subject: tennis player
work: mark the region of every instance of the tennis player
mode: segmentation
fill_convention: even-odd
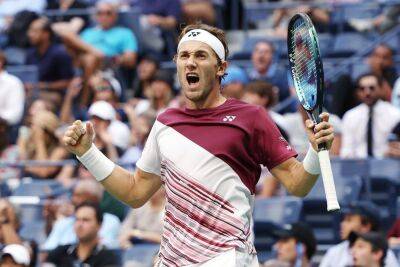
[[[80,121],[75,121],[65,133],[64,140],[67,147],[111,194],[135,208],[140,207],[164,184],[167,200],[163,233],[157,266],[259,266],[252,238],[252,213],[256,183],[260,175],[260,164],[266,165],[270,171],[286,188],[289,192],[297,196],[305,196],[313,186],[320,172],[318,157],[316,152],[317,144],[326,142],[330,148],[333,138],[333,129],[329,122],[327,112],[321,115],[323,121],[317,125],[307,120],[310,148],[302,163],[296,160],[296,153],[281,135],[276,126],[263,108],[232,99],[225,99],[221,94],[221,81],[227,67],[228,48],[223,31],[206,25],[199,24],[186,26],[181,34],[175,59],[180,83],[187,107],[180,109],[169,109],[159,115],[153,126],[134,175],[114,164],[97,149],[92,142],[95,133],[90,122],[85,125]]]

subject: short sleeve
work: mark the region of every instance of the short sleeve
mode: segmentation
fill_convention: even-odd
[[[157,138],[157,134],[158,122],[156,121],[153,125],[153,126],[148,137],[143,151],[141,156],[139,160],[136,164],[137,167],[146,172],[152,173],[160,176],[161,174],[161,158],[158,145]]]
[[[252,145],[257,163],[266,166],[270,170],[292,157],[298,156],[296,152],[281,134],[279,130],[276,125],[271,118],[263,108],[259,108],[256,115],[253,117],[255,118],[253,128]]]
[[[126,30],[123,35],[122,42],[122,52],[135,52],[135,54],[138,50],[138,43],[136,38],[134,34],[130,29],[126,29]]]
[[[65,49],[60,47],[60,49],[57,55],[56,61],[58,73],[60,79],[69,79],[73,78],[74,72],[73,66],[72,59],[69,55]]]

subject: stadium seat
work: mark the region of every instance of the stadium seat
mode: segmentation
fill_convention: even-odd
[[[45,222],[43,221],[39,221],[35,221],[23,222],[22,227],[19,233],[21,237],[25,240],[33,240],[37,242],[38,244],[42,244],[44,243],[46,239],[45,226]]]
[[[58,181],[52,180],[39,180],[27,178],[23,178],[21,183],[14,191],[12,195],[15,196],[36,196],[40,198],[46,198],[58,196],[68,192],[68,190],[63,187]]]
[[[135,245],[132,247],[128,249],[123,252],[123,261],[124,265],[130,266],[141,267],[149,267],[153,266],[153,260],[154,258],[157,254],[160,248],[160,244],[151,244],[147,243],[149,244],[141,244]]]
[[[302,202],[299,198],[288,196],[283,197],[278,197],[263,199],[256,199],[253,215],[254,221],[255,246],[258,251],[270,251],[274,240],[272,235],[273,231],[285,224],[290,224],[299,221],[302,207]]]
[[[330,57],[347,57],[352,55],[359,51],[362,48],[367,46],[371,44],[371,41],[362,35],[358,33],[339,33],[341,34],[337,34],[333,42],[332,50],[327,54]]]
[[[11,66],[7,68],[7,71],[11,74],[17,76],[21,81],[25,83],[25,82],[34,83],[38,82],[38,69],[36,66],[32,65],[23,65],[19,66]]]

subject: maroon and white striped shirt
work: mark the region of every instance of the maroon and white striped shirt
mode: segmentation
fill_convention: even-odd
[[[160,175],[166,190],[167,202],[165,210],[164,228],[159,257],[160,263],[165,266],[184,266],[204,263],[232,249],[253,257],[256,252],[252,240],[252,215],[255,187],[260,175],[260,163],[270,169],[293,157],[297,154],[281,135],[275,124],[263,108],[247,104],[237,100],[228,99],[225,103],[215,108],[198,110],[184,109],[169,109],[159,115],[150,133],[141,158],[136,165],[144,171]]]

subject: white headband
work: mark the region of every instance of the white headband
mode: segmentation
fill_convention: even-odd
[[[204,43],[210,46],[215,52],[221,60],[225,60],[225,51],[224,47],[222,43],[217,37],[205,30],[199,29],[193,29],[186,33],[180,41],[178,45],[178,51],[181,45],[181,44],[187,41],[199,41]]]

